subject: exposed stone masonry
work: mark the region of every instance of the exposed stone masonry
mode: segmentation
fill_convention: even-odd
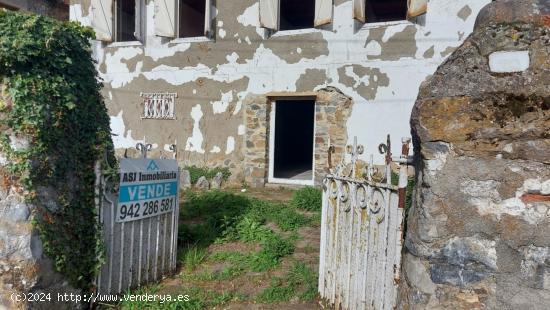
[[[329,165],[328,158],[329,140],[334,149],[331,157],[332,167],[336,166],[343,158],[347,141],[347,121],[351,113],[353,101],[335,88],[330,87],[316,92],[315,115],[315,131],[314,168],[316,184],[321,184]],[[277,98],[269,98],[265,96],[254,96],[246,97],[244,102],[246,131],[245,138],[244,161],[245,181],[249,186],[260,187],[267,183],[269,159],[269,120],[271,100]]]
[[[421,88],[411,119],[417,166],[415,203],[408,216],[400,304],[402,309],[547,309],[550,302],[550,122],[550,23],[545,22],[550,14],[550,4],[547,0],[496,1],[481,11],[475,32],[437,71]],[[493,64],[493,69],[504,69],[499,72],[490,70],[489,59],[495,52],[513,59],[524,50],[529,54],[529,67],[523,71],[515,71],[506,62]]]

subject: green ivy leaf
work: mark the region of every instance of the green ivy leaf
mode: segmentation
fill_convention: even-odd
[[[26,201],[37,205],[37,211],[44,216],[35,217],[33,224],[39,233],[46,255],[51,258],[59,272],[63,273],[74,287],[89,290],[104,258],[104,248],[102,244],[99,224],[90,219],[96,218],[94,203],[94,162],[106,154],[111,164],[115,163],[107,111],[100,93],[101,85],[91,55],[90,39],[94,36],[93,30],[86,28],[75,22],[61,22],[47,17],[23,13],[0,11],[0,81],[8,86],[8,93],[13,103],[9,109],[2,109],[6,102],[0,102],[2,131],[0,135],[0,150],[7,156],[10,163],[7,168],[10,178],[20,183],[25,189]],[[58,208],[54,211],[44,207],[36,200],[38,189],[46,187],[55,188]],[[24,152],[13,152],[8,140],[11,134],[28,138],[31,142],[29,149]]]

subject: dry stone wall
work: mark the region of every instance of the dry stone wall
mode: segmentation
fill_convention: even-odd
[[[78,294],[79,291],[71,287],[63,276],[56,272],[51,260],[44,255],[43,245],[37,232],[32,223],[37,211],[36,205],[29,203],[25,197],[28,192],[24,186],[13,179],[7,168],[9,163],[7,154],[0,152],[0,310],[9,309],[75,309],[81,306],[73,302],[57,302],[57,293]],[[41,188],[36,192],[40,197],[37,201],[51,208],[59,207],[54,197],[60,195],[52,188]],[[10,135],[10,145],[14,151],[23,151],[30,146],[30,138]],[[50,296],[51,300],[47,302],[25,302],[24,294],[43,294],[43,297]],[[12,102],[9,98],[3,96],[8,93],[1,91],[0,102]],[[5,132],[6,128],[0,128]]]
[[[408,216],[400,307],[404,309],[547,309],[550,304],[550,51],[550,2],[543,0],[495,1],[480,12],[476,30],[422,86],[411,119],[417,167],[415,203]]]

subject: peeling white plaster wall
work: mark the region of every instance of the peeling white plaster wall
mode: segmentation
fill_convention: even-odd
[[[217,101],[211,102],[214,114],[219,114],[224,113],[227,109],[229,105],[229,103],[233,101],[233,91],[231,91],[224,93],[222,92],[220,101]]]
[[[127,129],[126,131],[125,125],[123,119],[123,111],[120,111],[117,116],[110,116],[110,124],[111,130],[113,135],[112,138],[114,144],[118,148],[133,148],[139,143],[143,143],[143,140],[135,140],[132,136],[132,129]]]
[[[235,149],[235,140],[233,136],[229,136],[227,139],[226,151],[225,154],[227,155],[232,153]]]
[[[246,127],[243,125],[239,125],[238,128],[238,135],[244,135],[246,132]]]
[[[470,203],[476,207],[480,215],[485,216],[487,215],[494,216],[500,221],[501,216],[505,214],[511,215],[516,217],[520,217],[530,224],[536,224],[542,219],[541,215],[546,216],[550,216],[550,209],[546,206],[542,204],[535,206],[524,203],[521,198],[524,194],[535,191],[540,192],[543,187],[544,182],[539,178],[537,179],[529,179],[525,180],[522,186],[516,190],[515,197],[504,199],[501,198],[497,190],[498,182],[490,180],[488,181],[468,181],[461,184],[461,191],[470,197]],[[550,183],[550,180],[545,181]]]
[[[365,146],[366,154],[373,153],[377,162],[382,162],[384,158],[376,152],[378,144],[385,141],[387,133],[393,137],[393,154],[400,154],[400,137],[410,136],[409,117],[420,85],[444,60],[452,48],[459,46],[471,31],[478,11],[491,0],[430,0],[425,27],[405,21],[387,23],[381,42],[369,40],[369,34],[381,25],[367,24],[357,31],[352,15],[352,1],[348,0],[335,7],[332,31],[313,29],[297,31],[293,33],[320,33],[328,45],[328,54],[311,59],[303,58],[296,63],[289,63],[262,43],[251,58],[239,63],[240,56],[237,48],[233,51],[227,51],[226,63],[210,68],[201,62],[195,66],[177,66],[164,64],[163,59],[189,49],[193,43],[179,43],[155,36],[153,28],[154,4],[151,0],[147,6],[147,35],[145,47],[128,46],[115,49],[106,49],[96,42],[93,47],[94,56],[100,64],[105,63],[106,73],[101,76],[113,89],[122,87],[141,75],[152,81],[160,80],[177,86],[203,78],[226,83],[248,78],[247,90],[237,93],[219,92],[220,99],[211,101],[214,113],[225,113],[230,102],[236,100],[236,105],[233,115],[237,115],[241,110],[243,98],[249,94],[263,94],[275,91],[295,91],[298,79],[309,69],[326,70],[329,83],[315,86],[315,90],[330,85],[338,88],[354,100],[353,111],[347,125],[350,142],[357,135],[359,143]],[[356,65],[371,69],[378,69],[389,78],[389,86],[379,87],[374,99],[366,99],[354,88],[341,82],[338,69],[347,65]],[[410,25],[416,28],[415,41],[417,49],[415,55],[397,60],[378,60],[385,57],[383,45]],[[194,122],[192,135],[187,138],[186,150],[203,154],[203,140],[208,138],[201,130],[199,123],[203,115],[201,105],[192,108],[191,116]],[[265,36],[265,31],[259,25],[259,6],[257,1],[233,17],[242,27],[254,27],[259,36]],[[218,20],[218,32],[220,40],[234,40],[236,48],[241,43],[251,44],[250,38],[236,33],[228,36],[227,20]],[[147,72],[142,72],[142,63],[138,62],[131,73],[126,61],[139,55],[149,56],[159,65]],[[90,24],[89,18],[80,14],[80,6],[74,3],[71,7],[71,19],[80,21],[86,25]],[[368,85],[370,76],[359,76],[347,68],[346,75],[354,80],[354,85]],[[235,145],[234,138],[227,141],[226,154],[233,152]],[[120,148],[130,144],[125,139],[116,139],[115,147]],[[467,16],[458,16],[458,12],[465,8],[473,12]],[[289,52],[302,54],[303,50],[289,48]],[[425,53],[433,50],[434,57],[424,58]],[[285,32],[279,32],[275,36],[284,38]],[[117,131],[125,125],[117,123]],[[121,137],[131,136],[123,131]]]
[[[205,151],[202,147],[203,141],[203,135],[200,129],[200,121],[204,114],[201,109],[201,105],[197,103],[197,105],[193,107],[191,112],[191,116],[194,121],[192,133],[192,136],[187,139],[185,150],[187,151],[200,153],[204,155]]]
[[[127,84],[140,75],[143,64],[143,61],[138,61],[135,70],[131,71],[130,70],[125,62],[143,53],[143,49],[136,47],[129,47],[118,50],[113,53],[106,53],[105,58],[105,64],[108,72],[103,76],[106,83],[110,83],[112,88],[119,88]]]

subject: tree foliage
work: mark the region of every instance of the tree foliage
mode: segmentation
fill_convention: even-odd
[[[10,177],[25,188],[26,199],[37,207],[33,222],[40,235],[44,248],[44,253],[52,259],[57,270],[67,276],[73,286],[90,290],[92,281],[98,271],[103,255],[94,205],[94,163],[105,154],[114,163],[108,116],[100,91],[102,86],[91,57],[90,41],[94,36],[93,31],[74,22],[61,22],[47,17],[6,11],[0,11],[0,76],[12,104],[0,104],[0,151],[8,156]],[[28,139],[31,145],[23,150],[14,150],[9,142],[15,137]],[[49,187],[55,194],[56,207],[46,206],[41,195]]]

